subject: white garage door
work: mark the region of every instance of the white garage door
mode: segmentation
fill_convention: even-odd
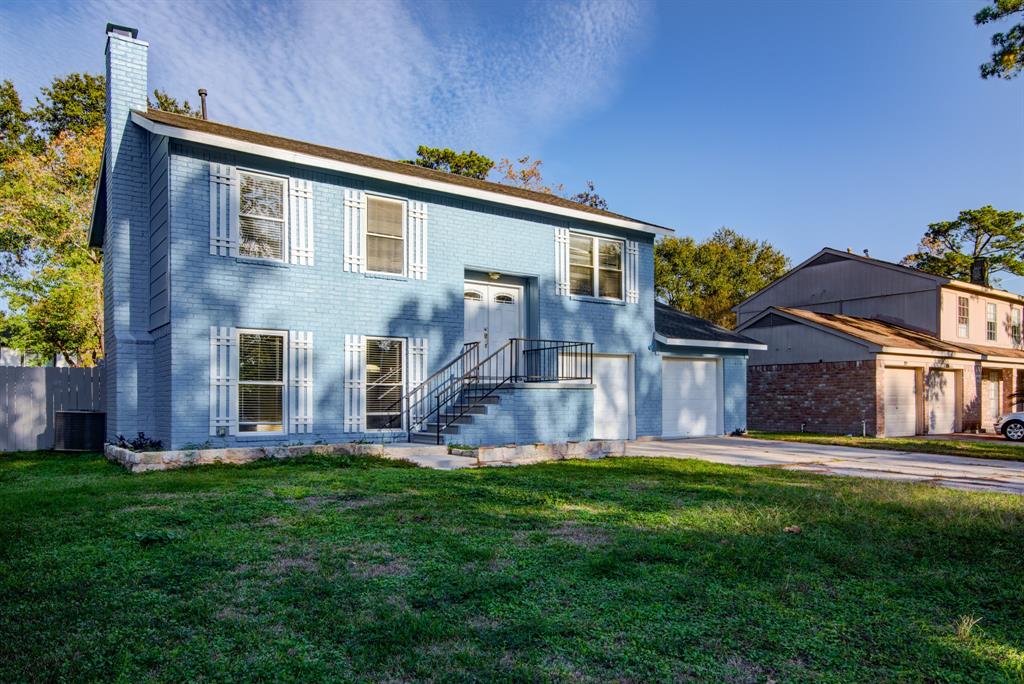
[[[952,371],[932,371],[928,374],[926,402],[925,406],[929,434],[948,434],[956,431],[956,374]]]
[[[680,359],[664,358],[662,364],[662,437],[689,437],[719,434],[720,430],[718,424],[719,406],[718,373],[717,361],[710,359]]]
[[[593,439],[629,439],[630,378],[629,369],[629,356],[594,355],[593,360],[594,404],[594,418]]]
[[[884,368],[884,434],[888,437],[911,436],[917,433],[917,390],[916,386],[917,378],[917,373],[915,369],[898,368]]]

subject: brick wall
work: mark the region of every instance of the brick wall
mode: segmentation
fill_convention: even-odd
[[[460,426],[459,434],[449,436],[447,442],[475,445],[501,445],[509,443],[524,444],[544,442],[583,441],[591,439],[593,423],[593,388],[582,387],[519,389],[500,392],[501,401],[500,405],[488,407],[488,415],[474,416],[473,424]]]
[[[867,433],[875,436],[878,426],[876,391],[876,367],[874,361],[840,362],[750,366],[747,373],[748,411],[748,425],[750,429],[770,431],[800,431],[802,426],[805,431],[838,434],[861,434],[863,420],[867,420]]]

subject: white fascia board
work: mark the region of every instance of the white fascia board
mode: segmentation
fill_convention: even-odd
[[[276,159],[290,163],[332,170],[353,175],[372,178],[403,185],[495,203],[592,222],[658,235],[672,234],[673,230],[640,222],[614,218],[489,191],[382,170],[312,155],[285,150],[275,147],[248,142],[204,132],[180,128],[152,121],[134,111],[131,116],[133,122],[152,133],[190,142]]]
[[[981,360],[985,358],[982,354],[966,352],[956,352],[932,350],[911,349],[885,346],[880,348],[880,353],[907,356],[919,356],[933,358],[941,358],[971,360]]]
[[[700,347],[730,349],[767,350],[767,345],[762,343],[754,343],[704,340],[681,338],[670,338],[655,332],[655,340],[661,343],[672,346],[677,346]]]

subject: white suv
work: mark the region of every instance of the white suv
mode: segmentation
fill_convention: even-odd
[[[994,425],[996,432],[1003,434],[1008,439],[1012,441],[1020,441],[1024,440],[1024,412],[1015,412],[1009,414],[1003,415],[996,419]]]

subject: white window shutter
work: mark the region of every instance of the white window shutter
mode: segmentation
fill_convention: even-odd
[[[311,433],[313,429],[313,336],[312,332],[289,331],[289,391],[288,402],[290,433]]]
[[[408,380],[408,387],[411,393],[410,402],[413,402],[421,398],[421,394],[424,390],[420,387],[427,379],[428,360],[429,356],[428,338],[410,338],[408,348],[409,367],[407,372]],[[414,415],[410,416],[411,424],[406,427],[412,431],[423,417],[426,406],[418,406]]]
[[[238,217],[239,205],[237,168],[231,165],[210,162],[209,169],[210,211],[210,254],[217,256],[238,256]]]
[[[345,189],[344,196],[344,250],[343,271],[365,272],[366,258],[365,235],[366,209],[366,196],[363,191],[351,189]]]
[[[427,207],[426,202],[409,202],[409,221],[406,252],[407,256],[407,273],[414,279],[425,280],[427,276],[427,256],[428,232]]]
[[[294,178],[289,179],[289,246],[290,262],[294,264],[310,266],[314,265],[313,218],[313,181]]]
[[[365,336],[359,335],[345,335],[344,350],[344,402],[343,423],[345,432],[363,432],[365,428]]]
[[[570,240],[568,228],[555,228],[555,264],[556,294],[560,296],[568,296],[570,293],[569,282],[569,242]]]
[[[630,240],[626,242],[625,268],[626,296],[626,303],[638,303],[639,299],[638,273],[639,265],[639,247],[636,241]]]
[[[222,428],[229,435],[237,435],[237,355],[235,347],[236,329],[229,327],[211,326],[210,331],[210,434],[215,437]]]

